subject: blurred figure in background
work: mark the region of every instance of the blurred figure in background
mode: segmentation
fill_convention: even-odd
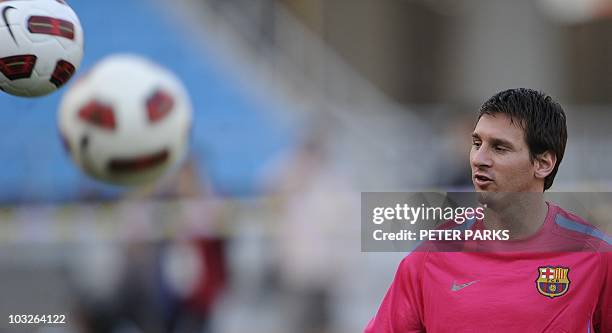
[[[134,194],[120,203],[121,217],[129,226],[116,244],[109,244],[105,250],[99,246],[82,254],[72,272],[76,272],[75,283],[85,292],[80,294],[78,305],[86,332],[100,333],[131,332],[175,333],[182,332],[207,332],[210,313],[227,280],[227,273],[225,253],[225,239],[214,226],[218,210],[214,203],[211,190],[200,177],[194,160],[190,159],[176,174],[157,185]],[[79,274],[94,271],[105,274],[106,278]],[[108,254],[102,261],[94,259],[104,254]],[[97,270],[92,270],[93,266],[99,266]]]
[[[330,152],[331,146],[331,136],[326,126],[320,126],[310,133],[296,149],[268,168],[265,186],[266,192],[273,197],[278,217],[275,246],[283,308],[287,310],[290,331],[300,333],[313,333],[338,332],[334,316],[336,291],[345,282],[343,278],[346,274],[347,268],[352,266],[355,256],[352,251],[358,251],[358,242],[359,226],[355,224],[358,212],[358,196],[350,192],[351,188],[346,177],[334,165],[338,163]]]

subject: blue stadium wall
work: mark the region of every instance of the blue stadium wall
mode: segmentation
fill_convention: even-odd
[[[230,196],[253,194],[257,175],[264,164],[291,141],[289,126],[272,116],[270,111],[274,104],[250,96],[249,89],[223,69],[205,45],[182,31],[180,25],[163,16],[163,11],[146,0],[121,0],[99,1],[80,0],[69,2],[79,16],[85,33],[85,54],[77,77],[102,58],[113,53],[136,53],[146,56],[174,71],[184,82],[191,95],[194,108],[194,119],[192,141],[192,152],[201,173],[209,179],[217,192]],[[32,99],[14,97],[6,94],[0,94],[0,203],[73,201],[81,199],[85,193],[94,193],[99,197],[112,198],[122,195],[125,189],[106,185],[87,178],[70,160],[63,148],[59,137],[56,122],[57,109],[62,96],[67,91],[65,87],[50,96]]]

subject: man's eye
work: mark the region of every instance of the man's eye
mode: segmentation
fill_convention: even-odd
[[[481,143],[476,141],[473,141],[472,144],[473,146],[478,148],[479,147],[481,146]]]
[[[493,148],[497,151],[506,151],[507,149],[505,147],[501,146],[496,146]]]

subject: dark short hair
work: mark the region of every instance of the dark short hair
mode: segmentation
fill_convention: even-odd
[[[484,115],[504,114],[509,116],[512,123],[518,124],[523,130],[532,161],[539,155],[547,151],[554,153],[557,159],[554,169],[545,179],[544,190],[549,189],[552,185],[560,164],[563,158],[567,140],[566,116],[561,105],[550,96],[544,93],[530,89],[520,88],[502,91],[494,95],[480,107],[478,121]]]

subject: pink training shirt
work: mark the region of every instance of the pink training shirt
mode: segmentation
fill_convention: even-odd
[[[584,252],[550,252],[536,251],[532,253],[500,252],[413,252],[402,260],[395,277],[377,313],[365,328],[365,333],[406,333],[425,332],[429,333],[494,332],[530,333],[535,332],[563,332],[612,333],[612,266],[611,237],[596,229],[583,220],[550,203],[545,222],[538,232],[527,240],[505,242],[520,249],[536,248],[537,244],[560,245],[575,243],[587,247]],[[477,221],[470,228],[483,229],[483,221]]]

